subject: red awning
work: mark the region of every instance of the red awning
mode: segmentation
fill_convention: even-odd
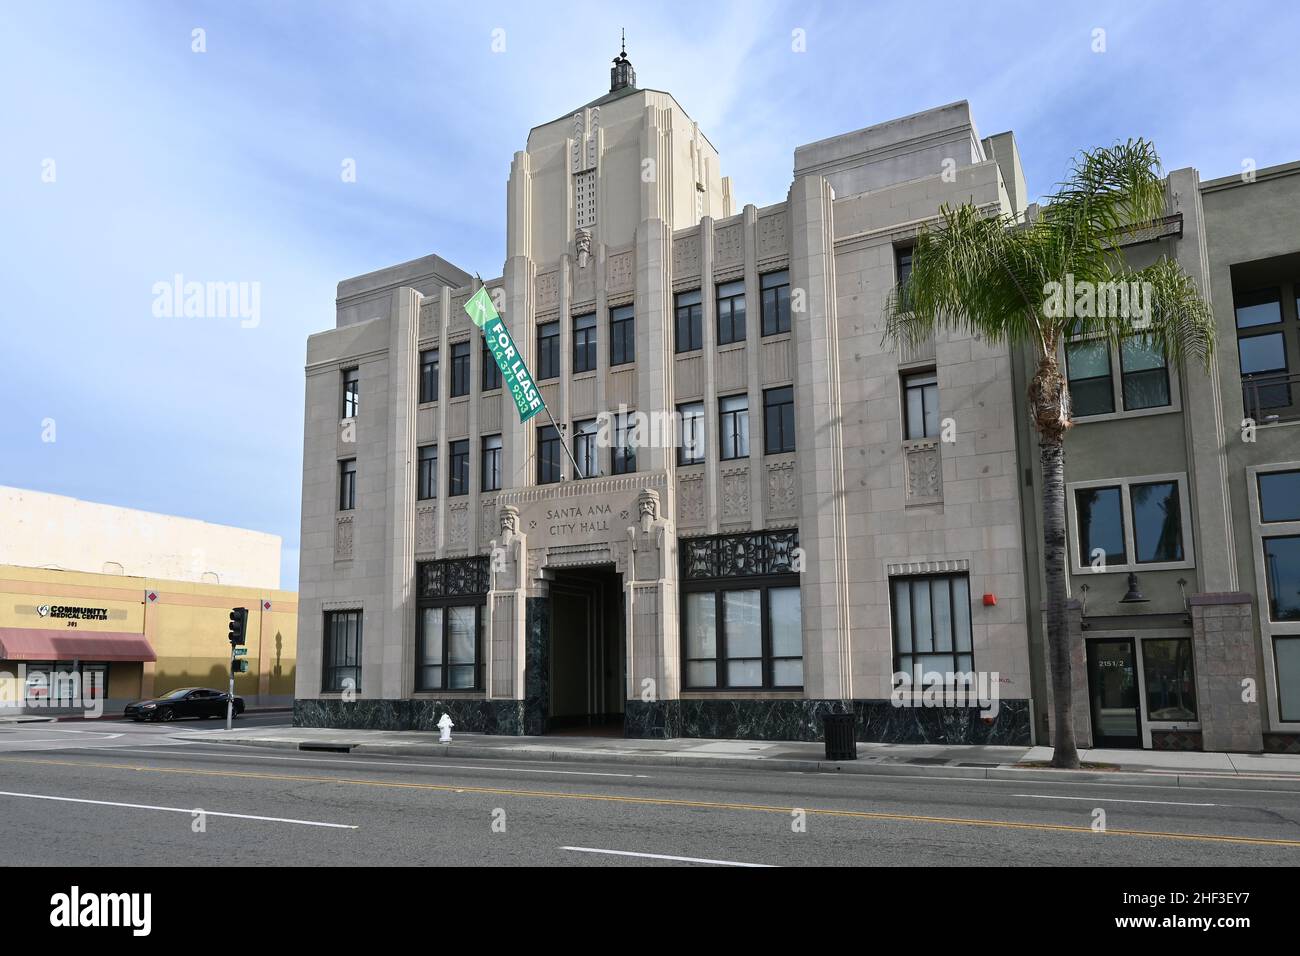
[[[44,661],[75,660],[95,662],[134,662],[157,661],[157,656],[147,639],[137,633],[84,631],[67,633],[52,629],[0,627],[0,660],[15,661]]]

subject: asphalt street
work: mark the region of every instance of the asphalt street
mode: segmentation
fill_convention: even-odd
[[[107,722],[0,725],[0,865],[732,865],[755,866],[828,865],[1194,865],[1259,866],[1300,864],[1300,792],[1215,788],[960,779],[942,776],[910,777],[632,766],[625,763],[573,764],[312,753],[186,741],[188,731],[215,728],[214,721],[159,725]],[[242,726],[287,724],[287,714],[244,716]]]

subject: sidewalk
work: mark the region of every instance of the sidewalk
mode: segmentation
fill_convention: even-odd
[[[232,730],[198,730],[171,735],[189,742],[232,744],[307,751],[458,758],[617,763],[738,770],[829,772],[871,775],[961,777],[1008,780],[1064,780],[1099,783],[1138,783],[1151,786],[1300,790],[1300,755],[1279,755],[1103,750],[1081,750],[1081,760],[1105,768],[1069,771],[1036,766],[1052,758],[1048,747],[966,746],[858,743],[858,761],[827,762],[823,743],[697,739],[646,740],[574,736],[518,737],[456,733],[451,744],[440,744],[435,732],[302,728],[236,728]]]

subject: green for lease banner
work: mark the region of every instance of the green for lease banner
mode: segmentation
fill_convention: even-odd
[[[539,391],[514,343],[508,330],[496,310],[486,287],[482,287],[466,303],[465,310],[475,325],[482,330],[489,348],[502,374],[505,387],[509,390],[516,404],[521,423],[528,421],[545,407]]]

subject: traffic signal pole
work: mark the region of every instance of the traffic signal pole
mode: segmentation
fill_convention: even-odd
[[[226,731],[232,730],[233,712],[234,684],[235,647],[232,643],[231,648],[229,683],[226,722]]]
[[[248,609],[240,607],[231,610],[229,620],[230,666],[226,722],[227,731],[231,730],[233,721],[234,677],[236,671],[237,649],[246,644],[246,636],[248,613]],[[244,672],[241,666],[240,673]]]

